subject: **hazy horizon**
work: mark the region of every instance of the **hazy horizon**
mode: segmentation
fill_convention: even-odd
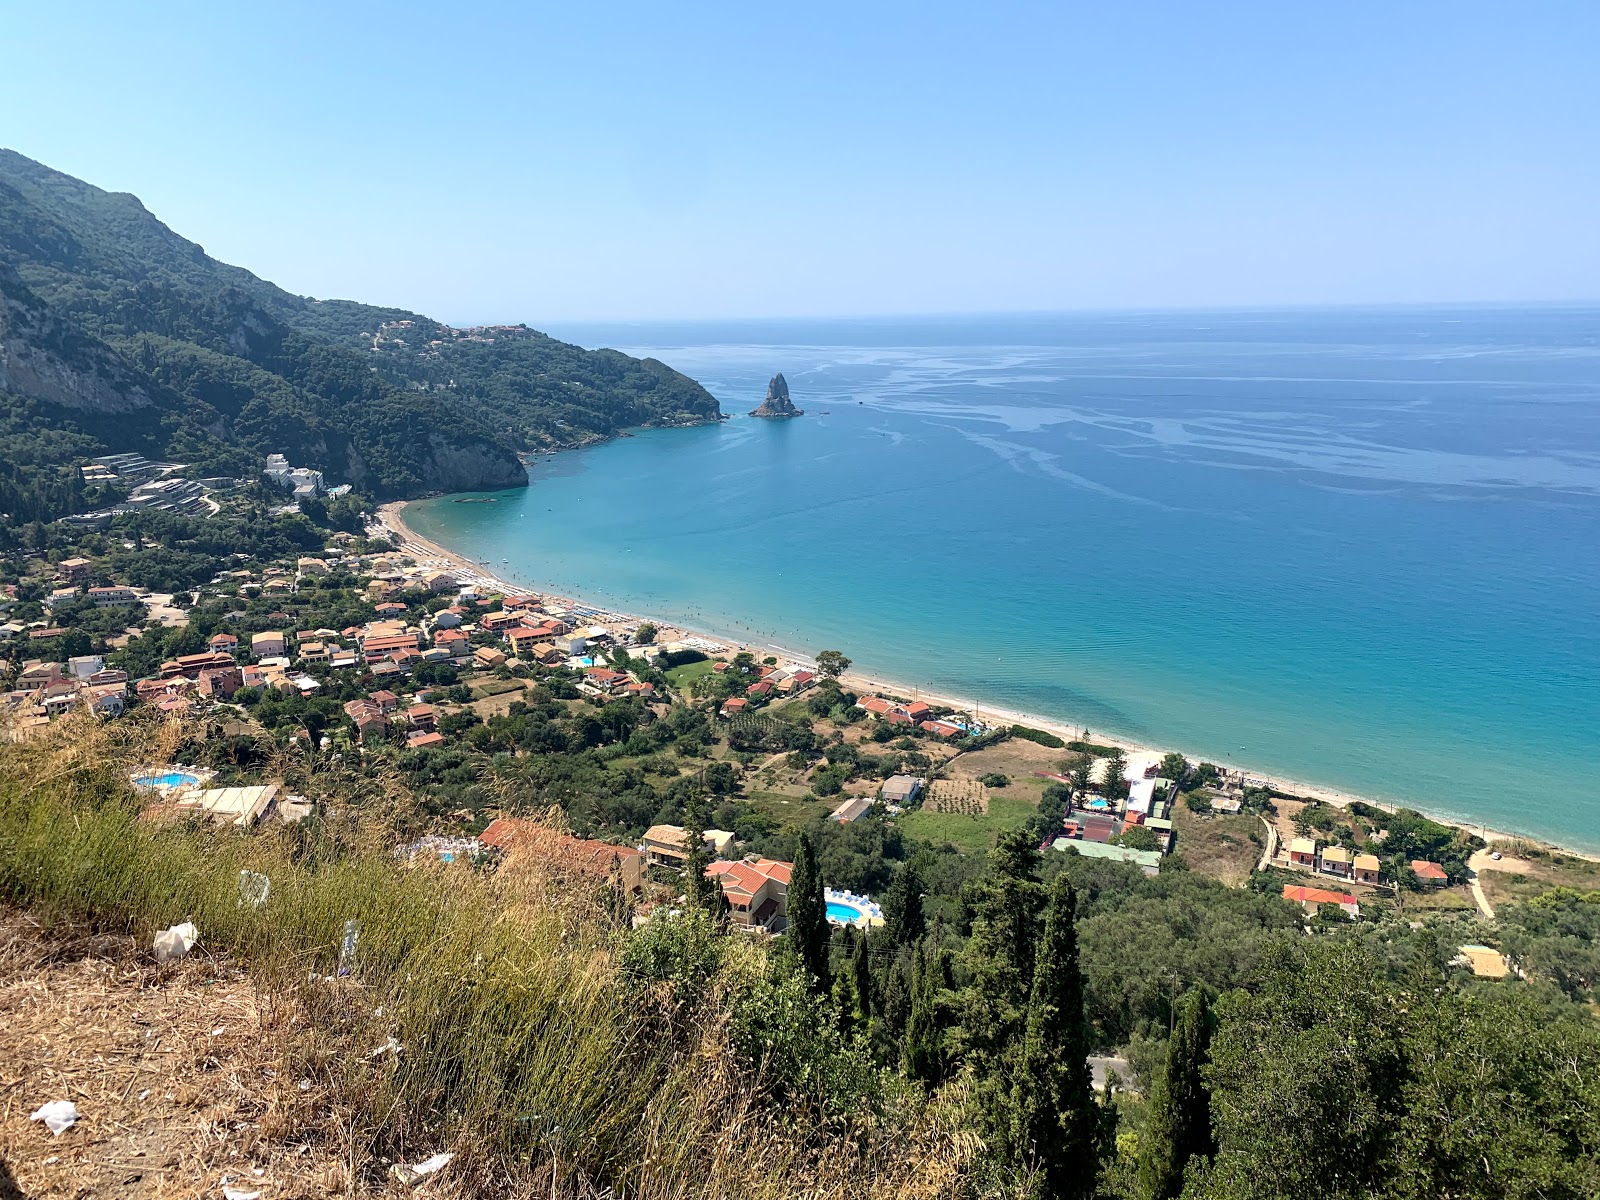
[[[1589,50],[1600,35],[1600,8],[1556,3],[1508,10],[1482,3],[1291,8],[1236,1],[1200,10],[1179,4],[1065,5],[813,7],[802,13],[710,5],[668,12],[633,3],[593,13],[500,4],[452,14],[410,3],[329,10],[292,2],[266,11],[31,6],[9,15],[3,143],[107,190],[132,192],[176,232],[296,293],[405,307],[456,324],[1199,310],[1363,305],[1583,303],[1600,291],[1600,143]]]

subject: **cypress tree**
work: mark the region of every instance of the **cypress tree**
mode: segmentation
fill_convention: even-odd
[[[1034,1195],[1041,1200],[1084,1200],[1095,1195],[1104,1115],[1095,1101],[1087,1059],[1090,1045],[1075,927],[1076,894],[1064,874],[1052,886],[1029,995],[1023,1044],[1013,1079],[1011,1141],[1018,1165],[1031,1172]]]
[[[914,949],[912,958],[910,1009],[902,1042],[902,1067],[907,1077],[929,1085],[937,1081],[937,1033],[933,1000],[937,984],[937,973],[928,962],[925,942],[919,942]]]
[[[705,841],[705,824],[702,801],[697,795],[687,804],[684,828],[685,851],[684,872],[686,901],[691,905],[716,915],[718,908],[718,899],[722,893],[720,883],[707,878],[706,870],[710,863],[710,854]]]
[[[1201,1071],[1208,1061],[1213,1024],[1212,1012],[1202,991],[1197,988],[1187,993],[1177,1005],[1174,1031],[1168,1043],[1165,1060],[1153,1083],[1146,1128],[1139,1145],[1139,1194],[1146,1200],[1173,1200],[1183,1191],[1185,1166],[1194,1158],[1215,1156],[1216,1148],[1210,1121],[1210,1097]]]
[[[864,1025],[869,1022],[872,1015],[872,995],[873,985],[868,946],[868,935],[863,931],[855,942],[852,964],[855,988],[861,1021]]]
[[[897,946],[911,946],[921,939],[925,932],[926,923],[923,908],[924,885],[914,864],[907,862],[893,880],[884,900],[883,907],[888,934]]]
[[[787,894],[788,933],[799,961],[806,972],[814,990],[826,995],[831,987],[829,957],[830,935],[827,923],[823,885],[809,834],[801,832]]]
[[[836,1013],[836,1023],[841,1033],[847,1035],[858,1025],[861,1015],[861,1007],[854,970],[842,970],[835,977],[832,989],[832,998]],[[853,929],[847,927],[845,931],[845,955],[853,958],[853,948],[857,944]]]

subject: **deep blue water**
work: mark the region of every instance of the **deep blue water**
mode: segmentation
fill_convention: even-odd
[[[555,327],[552,335],[656,356],[701,380],[736,417],[718,427],[657,431],[538,461],[530,488],[490,505],[430,501],[407,509],[418,530],[515,576],[629,609],[797,649],[843,648],[865,671],[1307,781],[1391,799],[1591,849],[1600,846],[1600,306],[1511,309],[1402,309]],[[787,423],[744,418],[779,369],[806,417]]]

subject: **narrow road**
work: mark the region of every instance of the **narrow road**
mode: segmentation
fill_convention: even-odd
[[[1468,860],[1468,880],[1471,893],[1482,916],[1489,921],[1495,919],[1495,913],[1480,884],[1478,875],[1480,866],[1492,861],[1489,850],[1481,850],[1474,853]]]
[[[1266,831],[1266,839],[1263,852],[1256,868],[1257,872],[1266,870],[1272,859],[1276,854],[1278,838],[1275,825],[1267,819],[1265,815],[1260,815],[1260,819]]]

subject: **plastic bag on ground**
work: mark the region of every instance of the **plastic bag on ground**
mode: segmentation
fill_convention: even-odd
[[[66,1100],[56,1100],[45,1104],[30,1115],[30,1120],[43,1121],[53,1135],[58,1136],[78,1121],[79,1115],[74,1103]]]
[[[266,902],[270,893],[271,885],[269,877],[264,874],[248,870],[240,870],[240,907],[260,908]]]
[[[414,1185],[445,1167],[453,1159],[454,1154],[450,1152],[440,1152],[416,1164],[394,1164],[391,1168],[391,1175],[400,1182],[409,1185]]]
[[[341,977],[349,976],[354,966],[356,949],[359,939],[359,924],[354,918],[347,920],[341,945],[337,975]]]
[[[198,931],[192,922],[185,922],[158,933],[154,940],[154,951],[158,964],[183,958],[198,941]]]

